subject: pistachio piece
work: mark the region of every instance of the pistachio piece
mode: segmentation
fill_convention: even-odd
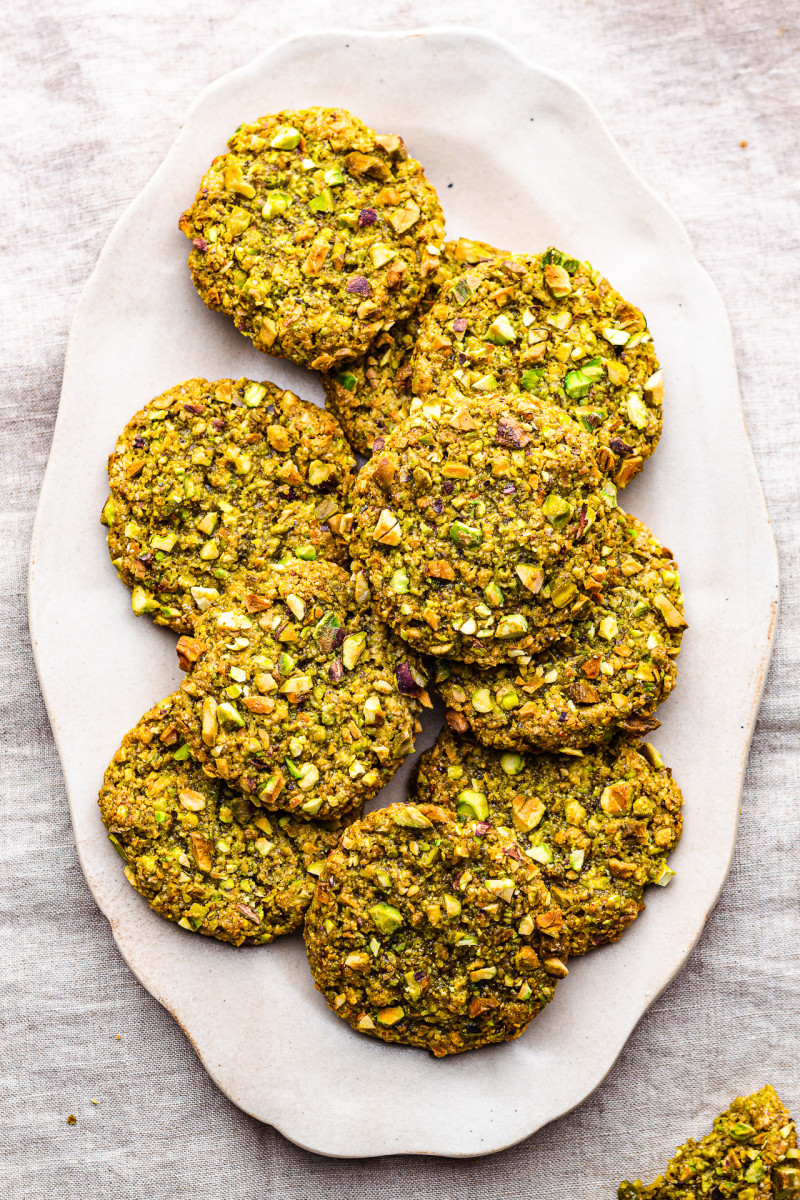
[[[618,623],[614,616],[608,615],[599,622],[598,631],[601,637],[608,641],[612,641],[616,636],[618,632]]]
[[[364,631],[349,635],[345,638],[342,644],[342,660],[343,664],[348,670],[352,670],[355,666],[364,650],[367,639],[367,635]]]
[[[394,513],[387,509],[383,509],[372,532],[372,538],[377,542],[384,545],[395,546],[402,541],[402,531],[398,520]]]
[[[572,290],[572,285],[570,277],[566,270],[561,266],[551,262],[544,267],[544,276],[545,282],[554,296],[558,298],[563,298],[570,294]]]
[[[524,770],[525,764],[525,759],[519,752],[508,751],[500,755],[500,765],[503,771],[508,775],[512,777],[518,775]]]
[[[290,194],[284,191],[276,190],[268,192],[265,204],[262,208],[262,215],[266,220],[270,220],[285,213],[292,204],[292,198]]]
[[[657,594],[653,600],[653,604],[659,611],[666,625],[671,629],[680,629],[687,628],[688,624],[680,612],[664,594]]]
[[[181,805],[188,810],[194,812],[200,811],[206,807],[206,798],[200,793],[191,789],[179,790],[178,797]]]
[[[393,817],[394,823],[400,826],[408,828],[427,828],[431,827],[432,822],[415,806],[411,804],[406,804],[398,811],[394,813]]]
[[[454,520],[450,526],[449,535],[451,540],[458,545],[464,547],[481,545],[483,538],[482,530],[478,527],[470,526],[460,520]]]
[[[507,902],[511,902],[515,889],[515,884],[513,879],[509,878],[500,878],[496,879],[486,879],[483,884],[489,892]]]
[[[391,1006],[385,1008],[379,1009],[376,1014],[376,1018],[379,1024],[390,1027],[395,1025],[402,1021],[405,1015],[404,1010],[401,1006]]]
[[[378,930],[385,935],[390,935],[398,929],[403,923],[402,914],[394,907],[381,901],[367,910],[370,917]]]
[[[532,796],[516,795],[512,801],[512,816],[514,827],[521,832],[529,833],[540,823],[546,810],[544,803],[536,797]],[[550,862],[550,858],[540,858],[531,851],[529,855],[541,862]]]
[[[491,967],[479,968],[469,972],[469,977],[472,982],[478,982],[490,980],[496,976],[497,972],[497,968],[493,966]]]
[[[623,781],[606,786],[601,795],[601,807],[610,816],[621,815],[629,811],[632,795],[631,785]]]
[[[551,850],[542,844],[531,847],[525,853],[534,860],[544,865],[552,863],[553,859],[553,854]]]
[[[306,609],[305,603],[301,598],[291,593],[286,596],[286,604],[297,619],[302,621],[305,615]]]
[[[485,340],[496,345],[505,345],[516,340],[517,336],[516,332],[510,320],[505,314],[500,314],[490,325],[485,336]]]
[[[479,713],[488,713],[492,711],[493,705],[491,694],[488,688],[482,688],[473,693],[471,700],[472,707]]]
[[[232,703],[226,702],[217,705],[216,714],[216,718],[219,723],[239,728],[243,727],[246,724],[244,719]]]
[[[485,821],[488,816],[488,803],[486,795],[474,790],[466,789],[457,796],[457,812],[462,815],[478,821]]]
[[[521,563],[516,565],[515,572],[518,577],[524,586],[533,593],[536,594],[540,591],[544,581],[544,572],[540,566],[533,564],[527,564]]]
[[[296,148],[299,144],[301,139],[301,134],[297,129],[289,125],[283,125],[278,127],[269,143],[270,147],[274,149],[289,150]]]
[[[555,493],[551,493],[546,497],[542,506],[542,511],[544,515],[556,529],[564,525],[572,514],[572,505],[564,498]]]
[[[496,628],[494,636],[499,639],[508,639],[521,637],[528,632],[528,623],[526,618],[521,614],[511,614],[501,618]]]
[[[625,408],[631,423],[638,429],[645,429],[649,421],[649,416],[647,407],[642,399],[637,393],[631,392],[627,398]]]
[[[216,743],[218,731],[217,708],[216,702],[211,696],[204,699],[202,707],[202,740],[206,746],[213,747]]]
[[[563,608],[570,602],[577,592],[577,586],[570,578],[561,578],[553,583],[551,590],[551,601],[555,608]]]

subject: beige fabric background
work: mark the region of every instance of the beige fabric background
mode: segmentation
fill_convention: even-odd
[[[221,0],[183,5],[174,0],[41,0],[27,4],[6,0],[2,13],[0,100],[2,104],[2,357],[0,588],[4,660],[0,701],[4,742],[0,833],[0,1198],[10,1200],[435,1200],[590,1200],[614,1196],[618,1179],[639,1173],[651,1178],[678,1140],[702,1130],[732,1096],[772,1080],[800,1116],[800,968],[798,763],[798,515],[800,258],[797,189],[800,172],[800,8],[795,0],[550,0],[546,3],[344,0],[334,9],[318,0]],[[745,784],[740,840],[730,880],[687,967],[643,1019],[605,1083],[580,1108],[507,1153],[472,1161],[395,1158],[360,1161],[325,1160],[300,1150],[230,1105],[209,1081],[181,1030],[135,981],[118,954],[78,868],[59,767],[30,656],[24,599],[30,531],[58,401],[65,341],[76,298],[116,218],[146,182],[170,145],[186,108],[204,86],[285,34],[332,25],[389,29],[458,22],[497,32],[584,88],[645,178],[672,203],[727,303],[735,333],[746,415],[781,554],[784,598],[775,654]]]

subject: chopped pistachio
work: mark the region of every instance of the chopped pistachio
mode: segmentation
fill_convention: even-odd
[[[403,923],[402,914],[394,907],[386,903],[380,902],[367,910],[370,917],[378,930],[385,935],[392,935]]]
[[[558,528],[567,522],[572,513],[572,505],[564,498],[555,493],[552,493],[546,497],[542,507],[542,512],[555,528]]]
[[[272,149],[288,150],[296,148],[301,140],[301,134],[297,129],[289,125],[279,126],[269,144]]]
[[[481,544],[483,537],[482,530],[478,527],[473,527],[460,520],[454,520],[450,526],[449,535],[451,540],[460,546],[475,546]]]
[[[529,857],[542,864],[550,864],[553,860],[553,855],[551,850],[547,847],[543,845],[537,845],[528,849],[526,853]]]
[[[343,664],[348,670],[352,670],[355,666],[364,650],[366,644],[367,636],[365,632],[358,632],[345,638],[342,644],[342,660]]]
[[[502,617],[497,626],[494,636],[501,639],[522,637],[528,630],[528,623],[526,618],[521,614],[511,614]]]
[[[517,752],[507,751],[500,756],[500,765],[503,771],[508,775],[513,777],[521,773],[525,766],[525,760],[523,756]]]
[[[497,345],[504,345],[516,340],[517,335],[512,324],[505,314],[500,314],[490,325],[485,336],[486,340]]]
[[[638,429],[645,429],[649,421],[649,415],[647,407],[641,397],[636,392],[630,392],[626,401],[626,410],[629,418],[633,425]]]
[[[483,821],[487,819],[488,813],[488,801],[485,795],[477,791],[466,789],[459,794],[457,800],[457,812],[474,820]]]
[[[471,700],[472,707],[478,712],[483,713],[487,713],[492,711],[493,705],[491,694],[488,688],[482,688],[473,693]]]

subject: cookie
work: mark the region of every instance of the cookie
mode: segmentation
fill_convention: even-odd
[[[341,822],[308,821],[286,814],[260,812],[240,793],[206,774],[182,737],[176,714],[182,700],[179,692],[155,705],[123,740],[107,770],[99,797],[100,811],[113,845],[124,859],[126,878],[157,913],[187,929],[237,945],[266,943],[298,927],[311,900],[318,875],[345,825]]]
[[[620,738],[577,757],[554,754],[525,755],[488,749],[445,728],[433,749],[422,755],[411,794],[415,802],[446,806],[466,819],[478,819],[515,835],[524,854],[537,863],[555,902],[561,907],[570,954],[579,955],[599,945],[617,940],[643,909],[643,893],[648,884],[666,885],[675,873],[667,867],[666,856],[676,845],[682,832],[681,793],[654,747]]]
[[[346,812],[374,797],[412,750],[420,696],[427,701],[418,662],[359,598],[347,574],[333,563],[295,561],[232,581],[226,593],[196,623],[195,637],[181,639],[178,645],[179,662],[192,672],[181,688],[187,706],[181,724],[196,755],[207,769],[228,780],[264,808],[295,811],[308,817],[328,818]]]
[[[620,488],[631,480],[656,448],[662,428],[663,377],[643,313],[624,298],[591,266],[551,248],[541,255],[512,255],[475,266],[444,289],[421,325],[414,355],[412,384],[415,394],[425,399],[454,392],[467,398],[486,390],[519,388],[557,404],[597,439],[599,464]]]
[[[650,1184],[623,1182],[618,1189],[618,1200],[698,1200],[702,1197],[724,1197],[739,1200],[800,1200],[800,1161],[795,1124],[773,1088],[766,1086],[753,1095],[736,1099],[729,1108],[714,1121],[713,1131],[697,1142],[690,1140],[679,1148],[663,1174]]]
[[[190,633],[198,616],[217,598],[232,575],[241,570],[257,569],[282,556],[331,559],[347,564],[346,545],[336,533],[356,463],[333,416],[269,382],[193,379],[177,385],[153,400],[132,418],[118,439],[108,465],[111,494],[103,510],[111,558],[122,580],[132,589],[133,610],[181,633]]]
[[[686,625],[677,566],[670,553],[641,521],[617,510],[607,526],[608,541],[601,547],[594,565],[572,583],[586,601],[575,615],[569,633],[539,653],[488,669],[458,662],[438,663],[436,679],[448,708],[448,720],[458,732],[470,730],[484,744],[501,748],[544,750],[577,749],[609,738],[617,730],[639,735],[659,726],[652,714],[674,689],[677,679],[676,660]]]
[[[205,304],[232,316],[238,329],[260,350],[324,371],[363,354],[380,333],[413,314],[422,299],[428,276],[436,272],[445,223],[435,191],[398,135],[379,135],[343,109],[313,108],[274,114],[240,126],[228,142],[229,151],[215,158],[202,180],[195,201],[180,219],[180,228],[193,243],[188,260],[193,282]]]
[[[388,1041],[423,1047],[439,1057],[517,1037],[552,997],[558,980],[566,975],[561,918],[535,865],[522,855],[515,840],[481,822],[456,820],[452,812],[438,806],[393,804],[352,825],[326,863],[305,924],[306,948],[314,981],[333,1011],[361,1032]]]
[[[354,520],[350,553],[368,580],[375,609],[408,643],[424,653],[491,665],[536,652],[569,628],[578,594],[572,574],[579,560],[587,573],[614,507],[612,484],[603,481],[592,452],[592,439],[556,407],[538,399],[491,394],[452,407],[446,402],[421,405],[391,434],[356,479],[351,498]]]
[[[350,444],[356,452],[365,456],[383,448],[383,439],[408,413],[413,397],[411,391],[411,362],[422,315],[430,308],[442,286],[456,277],[469,266],[504,253],[484,243],[463,238],[443,245],[437,272],[430,276],[425,295],[418,311],[406,320],[396,322],[390,329],[379,334],[366,354],[335,371],[323,372],[322,380],[326,395],[326,404],[340,422]]]

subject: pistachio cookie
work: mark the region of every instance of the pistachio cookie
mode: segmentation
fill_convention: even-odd
[[[562,911],[570,954],[582,954],[596,946],[617,940],[642,909],[644,888],[648,883],[667,884],[674,874],[666,865],[666,857],[682,835],[681,793],[654,747],[620,739],[578,757],[550,754],[524,756],[515,752],[498,752],[460,738],[445,727],[433,749],[422,756],[412,794],[414,800],[447,806],[468,819],[487,821],[500,830],[513,830],[524,853],[538,864],[554,899]]]
[[[426,278],[436,271],[445,224],[436,193],[398,135],[379,135],[343,109],[313,108],[269,115],[239,127],[229,141],[229,152],[216,157],[204,176],[194,203],[181,217],[180,228],[192,242],[189,264],[193,282],[205,304],[232,316],[238,329],[259,349],[323,371],[363,354],[377,335],[413,313],[423,297]]]
[[[416,660],[359,598],[346,573],[333,563],[295,561],[231,581],[228,591],[207,610],[197,624],[194,638],[182,638],[178,645],[179,663],[192,673],[181,687],[187,707],[181,722],[194,752],[207,769],[234,784],[265,809],[296,810],[307,817],[327,818],[348,811],[375,795],[414,747],[415,719],[424,682]]]
[[[770,1085],[755,1094],[735,1099],[728,1110],[715,1119],[713,1131],[697,1142],[691,1139],[679,1148],[663,1174],[650,1184],[623,1182],[618,1189],[618,1200],[696,1200],[719,1197],[728,1200],[800,1200],[800,1156],[795,1125],[788,1111]]]
[[[427,290],[417,313],[378,335],[367,353],[338,370],[323,373],[322,380],[326,395],[326,404],[335,413],[354,451],[366,456],[383,446],[375,445],[376,439],[383,439],[408,413],[411,402],[411,362],[422,315],[429,309],[441,287],[469,266],[504,253],[484,243],[463,238],[443,245],[437,272],[430,276]]]
[[[190,632],[197,618],[218,596],[236,570],[256,569],[283,555],[347,562],[346,546],[336,533],[356,463],[337,422],[330,414],[269,382],[191,379],[167,391],[136,414],[121,433],[108,465],[111,494],[103,510],[111,558],[122,580],[133,590],[133,610],[181,633]]]
[[[255,809],[247,798],[205,773],[182,737],[176,714],[183,701],[179,692],[156,704],[126,736],[106,772],[99,798],[101,815],[112,843],[126,862],[125,875],[156,912],[186,928],[236,945],[267,942],[296,928],[301,922],[327,855],[338,840],[345,823],[310,821],[286,814],[267,815]]]
[[[325,864],[305,926],[306,949],[315,983],[333,1010],[356,1029],[383,1040],[428,1048],[438,1057],[517,1037],[552,997],[558,979],[567,975],[560,909],[554,906],[537,867],[522,855],[512,835],[502,835],[485,822],[457,819],[450,810],[432,805],[392,804],[351,825]]]
[[[356,479],[351,498],[355,521],[351,538],[351,554],[370,582],[375,610],[410,644],[427,653],[488,665],[536,652],[569,628],[577,596],[572,572],[579,561],[588,570],[613,508],[613,485],[603,480],[592,454],[592,438],[548,401],[497,394],[460,402],[457,407],[431,402],[414,411],[389,437]]]
[[[482,391],[508,390],[515,387],[556,403],[598,439],[598,464],[621,488],[637,474],[658,443],[662,426],[663,378],[643,313],[616,292],[600,273],[551,247],[543,255],[513,255],[476,266],[445,287],[421,326],[413,366],[413,391],[424,398],[455,393],[469,398]]]
[[[608,540],[596,561],[574,585],[592,599],[580,608],[567,635],[534,656],[525,655],[489,670],[454,661],[437,665],[437,682],[448,708],[448,722],[461,734],[469,728],[482,743],[500,748],[547,750],[574,749],[608,739],[616,729],[639,735],[659,725],[651,715],[673,690],[677,679],[676,659],[686,625],[677,566],[670,553],[641,521],[618,510],[608,522]]]

